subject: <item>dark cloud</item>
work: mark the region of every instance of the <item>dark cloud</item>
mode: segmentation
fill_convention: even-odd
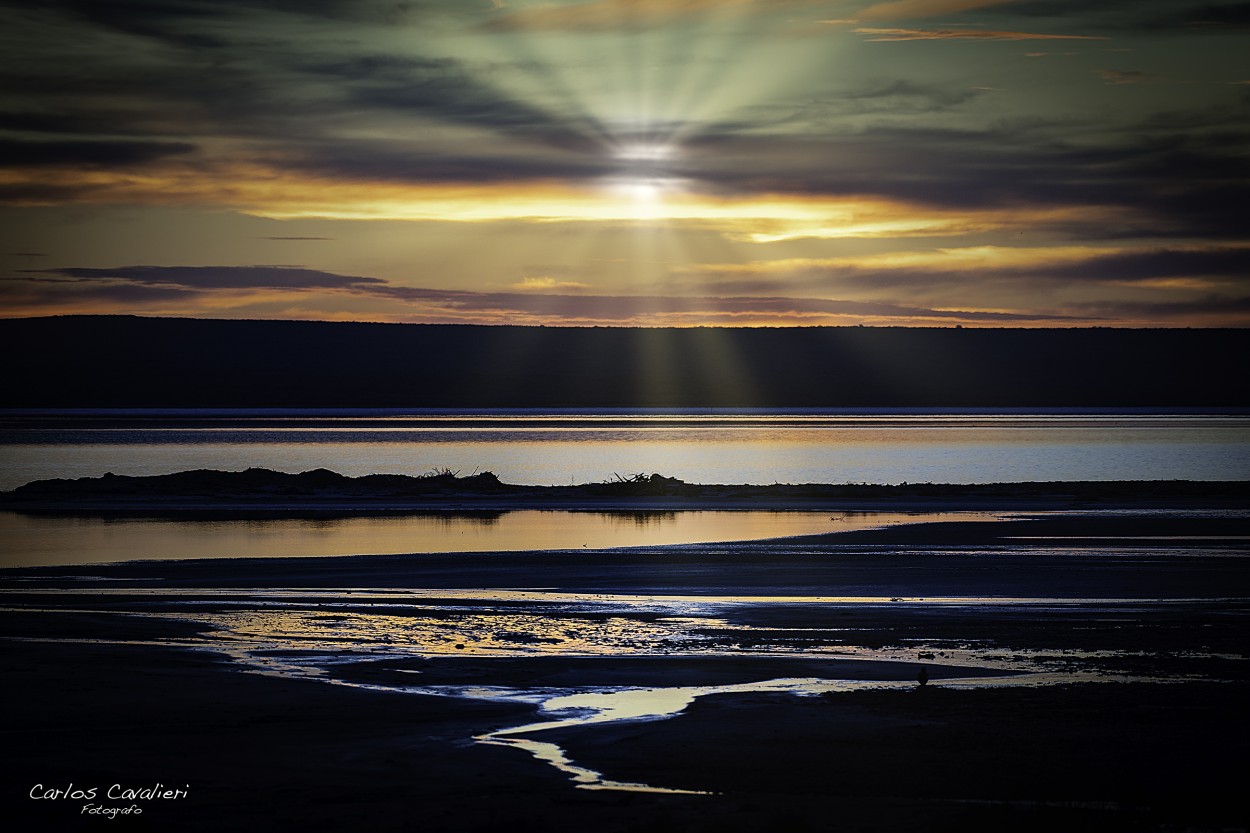
[[[0,296],[8,305],[30,311],[76,302],[195,305],[212,296],[230,298],[232,293],[263,289],[308,292],[338,291],[393,304],[392,313],[428,320],[516,317],[547,322],[620,324],[688,318],[724,321],[755,319],[794,320],[829,318],[920,320],[1000,324],[1112,322],[1126,320],[1194,320],[1206,316],[1225,316],[1250,310],[1250,297],[1216,295],[1154,302],[1109,300],[1067,304],[1055,311],[984,311],[960,309],[958,302],[942,309],[887,300],[856,300],[768,295],[609,295],[462,291],[401,286],[378,278],[347,276],[296,267],[172,267],[140,266],[111,269],[78,267],[36,271],[0,281]],[[1250,257],[1250,247],[1226,251],[1160,250],[1148,253],[1099,256],[1070,264],[1017,271],[1059,279],[1144,280],[1152,277],[1243,274]],[[938,274],[914,270],[864,272],[865,283],[882,290],[920,284]],[[776,287],[770,281],[730,281],[740,291]],[[975,276],[964,283],[975,287]],[[855,277],[846,271],[840,277]]]
[[[429,11],[449,12],[458,9],[454,0],[423,0],[419,3],[399,0],[42,0],[38,5],[42,13],[51,12],[123,33],[151,38],[174,45],[195,49],[210,49],[227,46],[230,42],[204,32],[205,25],[225,19],[242,19],[253,23],[290,17],[362,23],[395,24]],[[29,10],[31,4],[25,0],[0,0],[0,9]]]
[[[959,88],[955,89],[914,82],[904,79],[895,79],[887,81],[880,81],[868,86],[843,92],[838,98],[844,101],[886,100],[893,102],[918,100],[926,103],[934,109],[949,107],[964,103],[982,94],[983,91],[970,88]]]
[[[101,114],[90,115],[84,112],[45,112],[20,110],[18,111],[0,111],[0,130],[30,133],[57,134],[97,134],[103,131],[115,135],[145,135],[149,132],[132,123],[126,123],[116,118],[103,121],[96,117]]]
[[[783,297],[663,296],[630,296],[447,292],[436,290],[407,290],[398,288],[391,293],[398,297],[439,303],[461,311],[488,312],[513,312],[556,319],[609,321],[625,323],[646,316],[660,316],[696,313],[766,316],[810,315],[940,319],[947,320],[1014,322],[1046,320],[1071,320],[1071,316],[1023,313],[940,310],[882,302]]]
[[[1094,279],[1113,281],[1142,281],[1160,278],[1198,278],[1223,277],[1239,279],[1250,284],[1250,246],[1202,250],[1180,250],[1158,249],[1119,253],[1093,257],[1074,263],[1058,265],[1052,264],[1019,270],[1032,275],[1060,278]]]
[[[1250,26],[1250,2],[1196,3],[1191,0],[1103,0],[1093,3],[1082,0],[1023,0],[1005,5],[995,10],[999,17],[1012,18],[1018,17],[1061,21],[1070,25],[1118,34],[1141,32],[1157,35],[1190,35],[1198,33],[1223,34]]]
[[[187,143],[163,142],[86,140],[76,141],[32,141],[0,138],[0,159],[9,165],[24,166],[68,166],[98,168],[132,167],[171,157],[189,154],[195,151],[195,146]]]
[[[177,162],[213,181],[215,159],[360,183],[565,181],[575,185],[601,181],[624,172],[608,146],[678,135],[682,143],[675,157],[628,173],[680,178],[696,191],[889,198],[938,209],[1110,207],[1133,219],[1095,227],[1082,217],[1053,220],[1046,231],[1076,237],[1244,239],[1244,206],[1250,202],[1250,108],[1242,91],[1221,92],[1190,111],[1160,101],[1156,114],[1119,127],[1088,109],[1077,95],[1072,106],[1042,107],[1026,120],[977,121],[992,102],[983,90],[935,81],[912,65],[875,65],[796,90],[760,83],[769,106],[743,105],[707,123],[686,125],[669,119],[629,130],[601,122],[568,88],[596,89],[607,72],[583,51],[576,70],[539,54],[520,34],[487,35],[509,61],[451,59],[428,27],[411,26],[412,45],[384,53],[378,27],[459,15],[461,22],[487,20],[490,3],[329,0],[52,0],[39,3],[0,0],[0,12],[12,21],[35,20],[29,31],[58,33],[34,39],[0,69],[7,96],[0,122],[0,154],[12,167],[136,168]],[[1077,35],[1139,31],[1237,28],[1245,24],[1250,3],[1187,3],[1171,0],[1026,2],[979,7],[970,13],[987,21],[979,37],[1038,31]],[[110,192],[99,182],[39,181],[0,184],[0,200],[23,203],[107,200]],[[1092,95],[1131,98],[1168,89],[1111,90],[1086,68],[1078,71]],[[665,20],[716,6],[714,2],[667,3],[645,3]],[[1113,83],[1143,80],[1147,69],[1106,70]],[[205,286],[206,277],[165,272],[168,285]],[[359,288],[374,280],[336,277],[320,288]],[[1105,270],[1148,271],[1146,254],[1138,264],[1104,262]],[[1015,92],[1013,111],[1028,111],[1028,89]],[[1156,268],[1173,268],[1169,259],[1193,257],[1158,254]],[[967,72],[968,83],[990,82],[979,69]],[[965,36],[971,24],[947,30],[945,17],[934,26]],[[160,41],[135,50],[132,35]],[[854,81],[872,70],[892,77]]]
[[[784,126],[805,127],[808,132],[826,132],[847,116],[868,114],[919,115],[946,111],[968,103],[985,94],[986,90],[969,87],[954,88],[897,79],[873,79],[861,86],[833,91],[825,97],[796,103],[759,105],[748,110],[756,121],[716,125],[713,129],[723,134],[748,133],[763,123],[776,128]],[[705,135],[702,142],[707,143],[711,137]]]
[[[71,184],[55,184],[29,181],[14,183],[0,183],[0,204],[51,204],[76,201],[102,195],[108,190],[104,187],[87,182],[79,182]]]
[[[1229,297],[1212,294],[1199,299],[1151,302],[1120,301],[1110,300],[1068,305],[1067,309],[1071,314],[1080,316],[1085,315],[1112,320],[1144,320],[1193,319],[1205,316],[1226,317],[1233,314],[1250,312],[1250,296]]]
[[[1169,21],[1190,28],[1207,28],[1226,31],[1230,28],[1244,29],[1250,26],[1250,2],[1234,2],[1231,3],[1207,4],[1195,7],[1190,4],[1178,11],[1177,15]]]
[[[0,0],[0,27],[32,33],[28,40],[14,40],[12,56],[0,63],[0,84],[7,92],[0,130],[96,137],[141,136],[211,136],[268,139],[279,147],[313,141],[344,126],[359,127],[363,113],[354,95],[367,91],[369,83],[426,86],[439,77],[455,76],[458,81],[430,94],[430,112],[408,109],[407,116],[434,117],[439,95],[445,95],[447,109],[504,106],[508,100],[472,92],[472,79],[450,59],[378,55],[367,45],[370,24],[394,24],[394,16],[453,10],[456,3],[336,2],[261,2],[257,0],[167,0],[112,2],[58,0],[32,5]],[[138,49],[124,36],[136,34],[160,39],[173,49]],[[341,28],[331,37],[327,21]],[[398,111],[405,102],[395,102],[391,109]]]
[[[164,138],[205,143],[214,138],[247,140],[238,150],[264,160],[292,160],[296,167],[352,172],[347,157],[374,152],[373,144],[392,145],[416,157],[452,156],[444,165],[431,159],[435,178],[459,175],[462,147],[432,149],[419,132],[433,122],[467,126],[516,150],[519,142],[580,153],[601,145],[607,129],[579,107],[567,102],[561,111],[501,91],[500,78],[508,73],[551,74],[533,61],[464,61],[447,57],[384,53],[347,35],[311,50],[302,46],[300,33],[271,18],[252,19],[245,14],[296,13],[365,20],[396,4],[372,4],[374,12],[355,14],[353,4],[322,3],[300,10],[296,4],[170,2],[106,4],[62,2],[40,7],[43,15],[72,12],[80,18],[63,40],[33,45],[28,53],[0,63],[0,86],[11,92],[0,113],[0,130],[18,134],[12,141],[51,145],[70,137],[113,145],[122,137]],[[151,56],[138,57],[120,41],[111,53],[88,62],[73,59],[75,40],[97,37],[99,28],[169,27],[212,19],[228,36],[209,57],[173,53],[163,54],[155,70]],[[494,147],[477,148],[477,156],[493,156]],[[399,164],[400,172],[424,167]],[[48,60],[60,51],[67,60]]]
[[[456,60],[364,54],[334,60],[297,64],[297,68],[322,82],[334,80],[346,107],[362,107],[409,117],[416,116],[490,128],[494,130],[540,134],[562,127],[564,132],[570,132],[569,115],[564,118],[499,91],[488,79],[498,69],[489,64],[469,64]]]
[[[319,106],[323,117],[327,114],[325,96],[293,96],[289,82],[271,62],[278,57],[259,50],[244,63],[207,67],[192,61],[168,59],[159,64],[159,70],[131,59],[126,52],[87,64],[75,60],[68,49],[64,61],[13,60],[0,63],[0,85],[10,92],[0,122],[0,130],[18,133],[27,141],[42,133],[52,142],[71,137],[101,141],[117,141],[119,137],[167,138],[187,141],[193,138],[240,137],[285,142],[320,135],[319,123],[314,117]]]
[[[290,267],[178,267],[138,266],[113,269],[76,267],[28,272],[0,283],[0,294],[23,304],[64,303],[67,299],[100,301],[187,300],[243,290],[276,289],[295,291],[340,290],[366,297],[421,306],[426,312],[467,314],[520,315],[557,322],[596,322],[626,324],[648,317],[695,315],[758,317],[841,316],[1007,323],[1079,320],[1071,316],[1036,313],[988,312],[920,307],[889,302],[767,296],[735,297],[716,296],[547,294],[512,292],[475,292],[399,286],[378,278],[344,276],[315,270]]]
[[[153,266],[130,266],[117,268],[84,268],[72,267],[44,270],[28,274],[52,276],[56,279],[84,282],[103,281],[119,281],[131,284],[177,286],[192,289],[360,289],[387,285],[386,281],[378,278],[345,276],[305,268],[281,266],[177,267]]]
[[[1083,135],[1090,127],[1062,121],[1001,123],[983,129],[920,127],[881,124],[843,135],[777,137],[707,132],[689,140],[690,157],[678,173],[710,188],[746,193],[762,191],[854,196],[879,196],[945,208],[968,209],[1031,206],[1116,206],[1139,218],[1119,228],[1083,228],[1077,221],[1062,231],[1078,236],[1182,236],[1242,239],[1241,209],[1250,199],[1250,159],[1243,150],[1250,142],[1250,122],[1241,117],[1214,131],[1150,129],[1138,124],[1108,135],[1099,143],[1071,141],[1068,134]]]
[[[0,306],[10,311],[20,309],[27,314],[46,314],[46,311],[60,312],[65,304],[80,304],[85,302],[108,305],[175,303],[193,303],[203,298],[203,292],[182,287],[152,286],[124,283],[90,285],[79,282],[38,281],[18,279],[0,279]]]
[[[604,156],[572,156],[530,155],[503,151],[495,155],[428,154],[406,143],[387,140],[383,141],[322,142],[318,146],[301,148],[288,157],[273,160],[274,166],[333,179],[372,180],[399,183],[453,182],[482,183],[552,179],[591,180],[619,173],[620,166]]]
[[[988,40],[1011,41],[1034,40],[1104,40],[1104,37],[1081,35],[1041,33],[980,29],[954,29],[950,28],[936,29],[878,28],[861,27],[853,30],[870,42],[930,41],[935,40]]]
[[[1097,72],[1106,84],[1116,85],[1137,84],[1157,80],[1155,76],[1139,70],[1124,70],[1102,69]]]
[[[1134,131],[1150,135],[1191,135],[1200,131],[1208,132],[1214,129],[1240,131],[1243,139],[1245,133],[1250,130],[1250,89],[1239,94],[1234,104],[1228,105],[1181,108],[1159,111],[1148,115],[1132,127]]]

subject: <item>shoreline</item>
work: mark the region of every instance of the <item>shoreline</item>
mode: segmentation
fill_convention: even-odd
[[[547,499],[492,501],[443,500],[404,502],[374,502],[311,501],[264,503],[221,502],[101,501],[0,504],[0,510],[32,515],[77,515],[178,517],[217,516],[244,518],[269,517],[319,517],[339,515],[353,517],[418,515],[422,514],[471,516],[519,511],[640,514],[683,512],[853,512],[876,513],[903,512],[1007,512],[1099,510],[1114,511],[1250,510],[1250,503],[1236,497],[1223,500],[1175,499],[1093,501],[1057,498],[1021,499],[1003,498],[910,500],[759,500],[710,498],[694,500],[553,500]]]
[[[1250,508],[1250,481],[1072,481],[971,484],[694,484],[657,474],[620,477],[613,481],[563,486],[530,486],[503,483],[490,471],[463,477],[450,472],[420,476],[372,474],[354,478],[322,469],[293,474],[253,468],[242,471],[193,470],[164,475],[122,476],[110,474],[92,478],[38,480],[0,494],[0,510],[34,513],[258,513],[269,512],[332,513],[499,512],[519,509],[590,512],[761,511],[1014,511],[1093,508],[1110,509]]]

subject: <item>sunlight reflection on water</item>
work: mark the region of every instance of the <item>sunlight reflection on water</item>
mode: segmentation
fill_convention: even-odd
[[[1165,680],[1121,671],[1104,661],[1122,659],[1131,652],[1101,648],[1038,649],[994,644],[993,640],[892,637],[892,645],[860,644],[865,627],[792,626],[791,609],[823,610],[823,621],[837,609],[885,616],[874,627],[892,632],[898,611],[913,609],[928,614],[962,608],[1046,612],[1074,608],[1089,623],[1107,611],[1155,613],[1201,600],[1170,599],[950,597],[914,598],[807,596],[581,594],[536,590],[281,589],[85,588],[70,590],[11,589],[3,593],[35,612],[175,620],[205,626],[197,636],[128,643],[213,651],[252,673],[377,691],[527,704],[538,708],[534,719],[474,735],[477,743],[516,748],[566,775],[578,789],[699,794],[701,790],[615,779],[575,761],[548,733],[560,729],[667,719],[681,714],[701,697],[737,695],[831,696],[854,691],[915,689],[917,668],[924,666],[934,688],[974,688]],[[757,624],[733,619],[741,610],[782,614]],[[59,607],[43,609],[37,600],[43,594],[60,600]],[[84,609],[73,607],[66,594],[76,597]],[[92,600],[105,600],[107,608],[91,607]],[[803,635],[799,642],[788,641],[791,631]]]
[[[593,549],[752,540],[845,531],[935,520],[994,520],[997,513],[748,511],[594,512],[518,510],[509,512],[270,519],[194,520],[116,517],[112,518],[42,516],[0,511],[0,567],[103,563],[140,559],[276,557]]]

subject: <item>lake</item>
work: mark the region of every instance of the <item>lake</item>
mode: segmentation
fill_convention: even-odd
[[[443,468],[461,472],[492,471],[508,483],[543,485],[592,482],[640,472],[656,472],[697,483],[972,483],[1073,480],[1244,480],[1250,477],[1250,419],[1237,414],[929,413],[562,411],[393,412],[389,411],[231,411],[9,412],[0,415],[0,489],[42,478],[158,474],[198,468],[237,470],[256,466],[293,473],[321,467],[354,476],[378,472],[416,475]],[[200,520],[41,517],[0,512],[0,548],[5,566],[96,563],[128,559],[324,555],[597,548],[761,539],[928,519],[887,513],[719,512],[631,513],[526,511],[483,514]]]
[[[322,467],[353,476],[375,473],[421,474],[442,467],[462,474],[490,470],[509,483],[543,485],[592,482],[635,473],[659,473],[695,483],[971,483],[1072,480],[1243,480],[1250,476],[1250,419],[1243,415],[1200,414],[715,412],[674,413],[649,411],[545,412],[522,411],[426,412],[159,411],[27,413],[0,413],[0,490],[40,478],[156,474],[198,468],[237,470],[253,466],[292,472]]]
[[[519,510],[490,513],[368,515],[210,519],[33,515],[0,511],[0,568],[106,563],[130,560],[176,560],[198,558],[264,558],[421,553],[580,550],[757,540],[942,520],[993,521],[995,512],[867,512],[755,511],[601,512]]]

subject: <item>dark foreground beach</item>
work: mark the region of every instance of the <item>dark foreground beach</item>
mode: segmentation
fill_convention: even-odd
[[[1222,831],[1248,829],[1244,785],[1250,756],[1248,618],[1250,611],[1250,519],[1243,510],[1152,509],[1020,513],[992,523],[936,523],[799,539],[632,550],[303,559],[172,561],[8,570],[1,573],[5,692],[2,808],[10,829],[497,831],[973,830]]]

